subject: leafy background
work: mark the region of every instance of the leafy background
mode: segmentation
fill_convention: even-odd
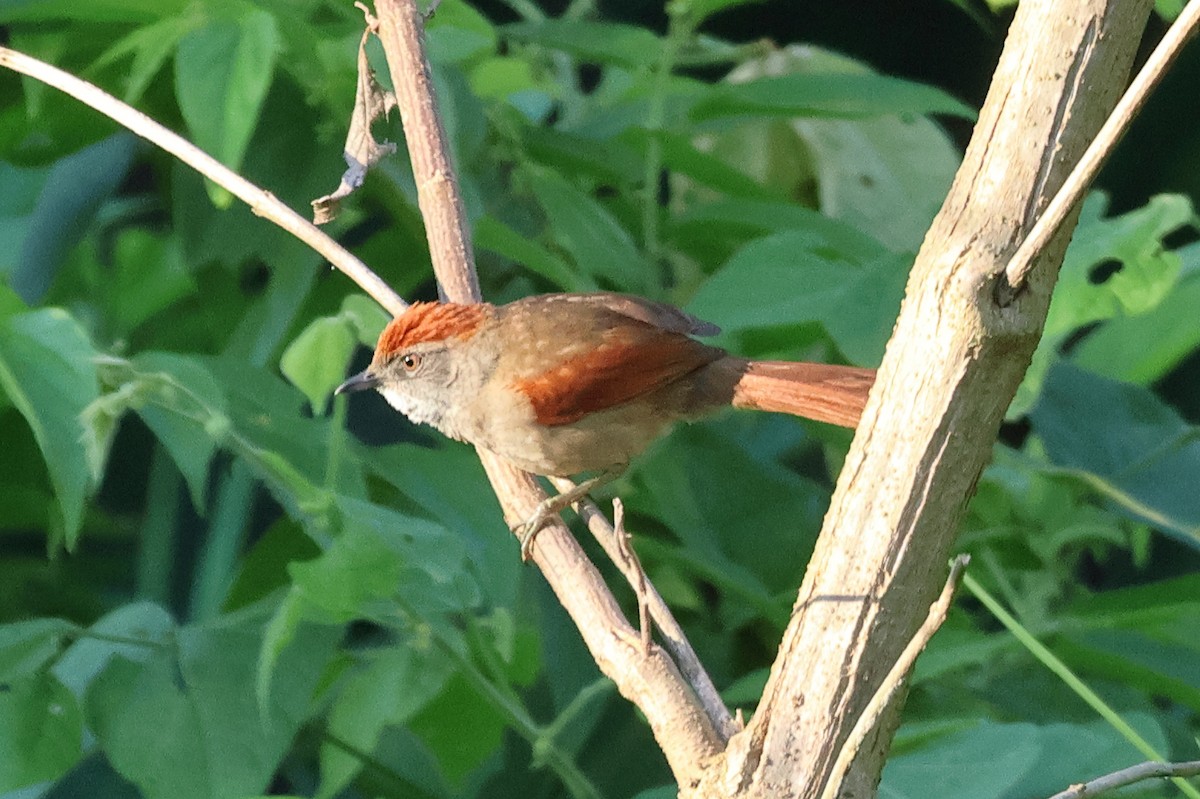
[[[403,422],[376,397],[330,398],[330,388],[363,363],[385,317],[343,277],[201,179],[74,101],[6,73],[0,80],[0,793],[7,797],[465,796],[671,796],[670,776],[643,723],[599,674],[537,573],[522,567],[472,452]],[[497,302],[541,291],[610,288],[671,300],[724,327],[720,343],[748,355],[878,363],[913,256],[952,176],[1011,11],[967,4],[747,4],[734,0],[682,0],[667,7],[444,3],[429,24],[438,90],[462,175],[486,295]],[[960,547],[974,555],[973,584],[921,660],[881,790],[885,796],[1021,797],[1039,795],[1149,757],[1196,758],[1200,713],[1200,323],[1200,248],[1194,200],[1200,193],[1200,135],[1178,115],[1194,105],[1200,62],[1194,47],[1132,133],[1084,211],[1037,355],[969,512]],[[92,80],[168,124],[298,208],[336,185],[362,18],[349,4],[314,0],[8,0],[0,9],[6,42]],[[849,439],[845,432],[764,415],[730,414],[679,430],[652,448],[612,490],[625,498],[637,549],[731,703],[752,713]],[[434,296],[411,175],[400,157],[374,172],[331,230],[409,298]],[[1029,650],[1009,630],[1032,634],[1060,659]],[[396,119],[378,131],[400,140]]]

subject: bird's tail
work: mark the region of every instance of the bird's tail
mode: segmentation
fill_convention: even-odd
[[[873,369],[837,365],[797,362],[767,361],[750,361],[734,386],[731,403],[734,407],[786,413],[850,428],[857,426],[876,375]]]

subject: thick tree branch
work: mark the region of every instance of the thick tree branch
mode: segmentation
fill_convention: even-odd
[[[998,428],[1040,336],[1057,270],[1070,235],[1071,221],[1053,238],[1028,278],[1027,288],[1008,308],[997,305],[994,290],[1008,260],[1112,109],[1124,85],[1150,5],[1149,0],[1090,0],[1068,4],[1043,1],[1021,3],[962,167],[914,265],[900,315],[858,434],[849,454],[758,711],[745,732],[734,737],[726,763],[714,774],[712,795],[819,796],[853,724],[920,623],[937,587],[963,512],[993,446]],[[864,797],[873,794],[898,714],[892,711],[862,749],[841,788],[842,795]]]

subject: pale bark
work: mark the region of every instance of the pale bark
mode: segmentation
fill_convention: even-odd
[[[963,512],[992,449],[1000,424],[1038,342],[1056,275],[1074,223],[1074,214],[1041,254],[1024,291],[1005,308],[995,300],[1006,263],[1115,104],[1124,87],[1150,5],[1149,0],[1098,0],[1058,3],[1028,0],[1020,4],[983,110],[951,192],[927,236],[910,277],[906,297],[858,435],[847,458],[822,532],[758,711],[746,730],[730,741],[731,754],[694,796],[818,796],[850,728],[923,618],[942,580]],[[894,709],[862,749],[841,789],[844,796],[873,796],[898,716]]]

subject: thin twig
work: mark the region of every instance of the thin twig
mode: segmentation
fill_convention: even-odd
[[[623,565],[633,573],[635,578],[630,581],[635,594],[638,607],[640,642],[643,653],[648,653],[652,642],[652,629],[647,592],[648,577],[632,547],[631,538],[624,525],[624,506],[620,498],[616,496],[613,500],[613,520],[614,536]]]
[[[1103,792],[1127,786],[1143,780],[1158,778],[1185,778],[1200,775],[1200,760],[1176,763],[1147,762],[1122,769],[1084,783],[1072,785],[1067,789],[1055,795],[1050,799],[1078,799],[1095,796]]]
[[[1200,0],[1192,0],[1182,11],[1148,59],[1067,178],[1013,255],[1005,269],[1005,279],[997,287],[997,301],[1006,307],[1017,296],[1036,260],[1092,183],[1100,169],[1142,108],[1153,90],[1178,56],[1184,46],[1200,25]]]
[[[664,644],[704,708],[715,727],[726,741],[743,727],[730,714],[718,691],[669,607],[652,583],[647,579],[645,583],[645,597],[650,615],[659,630]],[[596,540],[632,586],[637,584],[638,576],[626,563],[622,557],[613,526],[595,504],[588,499],[576,505],[578,513]],[[549,478],[559,492],[569,491],[575,485],[567,478]]]
[[[0,65],[29,76],[70,95],[183,161],[204,176],[245,202],[255,214],[273,222],[305,243],[327,259],[394,316],[401,313],[408,304],[364,264],[326,234],[267,191],[250,182],[180,136],[96,86],[32,57],[0,46]]]
[[[853,726],[835,761],[821,795],[821,799],[836,799],[843,780],[863,742],[876,725],[911,670],[918,656],[944,621],[964,570],[971,558],[966,554],[955,557],[951,562],[949,574],[939,597],[931,606],[927,617],[903,651],[874,694]]]
[[[722,734],[673,662],[657,647],[643,653],[628,642],[633,632],[603,579],[558,518],[540,531],[534,559],[576,625],[601,670],[615,682],[623,694],[643,710],[677,780],[680,784],[697,782],[708,759],[719,754],[727,737]],[[462,201],[443,126],[435,102],[429,64],[423,46],[423,20],[414,0],[375,0],[379,31],[400,109],[435,273],[445,298],[459,302],[472,302],[481,298]],[[534,479],[487,451],[479,450],[481,460],[509,522],[525,520],[543,496]]]

